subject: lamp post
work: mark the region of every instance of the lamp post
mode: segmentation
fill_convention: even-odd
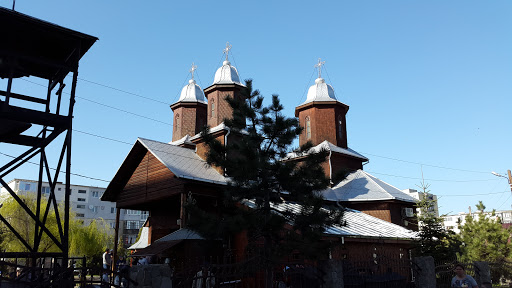
[[[496,172],[492,171],[491,173],[496,176],[498,177],[502,177],[507,179],[512,192],[512,177],[511,170],[507,170],[508,176],[509,177],[500,174]]]

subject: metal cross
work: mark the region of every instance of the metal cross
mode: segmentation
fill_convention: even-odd
[[[318,76],[319,74],[318,78],[321,78],[321,66],[325,64],[325,61],[321,61],[321,58],[318,58],[318,63],[314,65],[316,66],[313,67],[318,68]]]
[[[191,72],[191,78],[193,81],[194,77],[194,72],[197,68],[197,67],[193,62],[191,67],[192,68],[188,71]]]
[[[228,59],[229,49],[230,51],[232,47],[229,43],[229,42],[226,43],[226,47],[223,51],[224,54],[226,54],[226,61],[228,61]]]

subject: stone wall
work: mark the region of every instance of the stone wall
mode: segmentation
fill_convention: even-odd
[[[132,279],[138,283],[138,285],[134,285],[133,283],[130,283],[130,287],[155,288],[172,288],[172,284],[171,279],[172,273],[169,265],[165,264],[152,264],[148,265],[138,265],[130,267],[130,279]]]

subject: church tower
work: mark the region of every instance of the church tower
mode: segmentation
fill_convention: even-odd
[[[308,91],[306,101],[300,105],[295,110],[295,116],[299,118],[300,125],[305,128],[299,138],[299,144],[302,145],[309,141],[318,148],[326,149],[330,152],[328,158],[322,165],[327,178],[331,179],[331,185],[338,179],[348,171],[354,171],[363,168],[363,163],[368,162],[368,159],[348,147],[347,142],[346,115],[349,109],[349,106],[337,100],[333,87],[325,82],[321,75],[321,66],[325,63],[319,59],[318,63],[314,66],[318,68],[318,77]]]
[[[227,42],[224,52],[226,58],[221,67],[215,73],[213,84],[204,90],[208,103],[208,115],[207,124],[212,128],[221,124],[225,118],[232,118],[232,110],[225,98],[229,96],[235,99],[241,99],[241,89],[245,87],[240,81],[237,69],[232,65],[228,59],[228,55],[231,47]]]
[[[170,106],[173,112],[174,119],[173,122],[173,127],[172,140],[173,142],[181,139],[187,136],[193,136],[200,132],[206,124],[207,114],[207,103],[203,92],[194,79],[194,72],[197,67],[193,63],[190,71],[192,76],[187,85],[183,87],[178,101]]]
[[[346,118],[346,114],[349,110],[349,106],[342,103],[336,99],[333,87],[325,82],[321,75],[321,66],[326,62],[319,59],[318,64],[314,66],[318,68],[318,77],[313,85],[309,88],[306,101],[295,109],[295,116],[299,118],[299,122],[304,129],[303,133],[299,137],[299,144],[302,145],[309,141],[315,146],[326,140],[339,147],[348,148],[347,143]]]
[[[233,111],[226,99],[228,96],[235,99],[244,100],[241,91],[246,87],[240,81],[238,71],[229,61],[228,56],[231,46],[227,42],[226,47],[223,51],[226,56],[222,66],[216,71],[212,85],[203,90],[208,102],[207,111],[207,124],[210,128],[210,133],[225,146],[230,141],[234,141],[241,136],[231,132],[228,128],[224,126],[224,119],[232,119]],[[190,139],[196,146],[196,152],[201,158],[206,159],[207,148],[200,136],[196,135]],[[225,172],[217,167],[220,174]]]

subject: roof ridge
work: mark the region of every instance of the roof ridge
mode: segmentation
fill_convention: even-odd
[[[387,191],[373,179],[373,175],[372,175],[361,169],[358,169],[363,172],[364,177],[370,180],[381,190],[386,194],[392,197],[392,199],[396,199],[396,197],[391,194]]]

